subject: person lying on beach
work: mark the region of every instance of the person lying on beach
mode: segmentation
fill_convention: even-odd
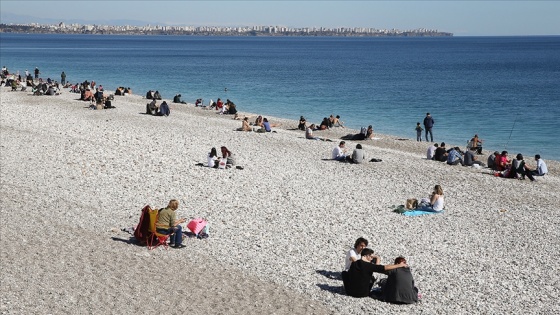
[[[325,117],[324,118],[319,127],[319,130],[325,130],[329,129],[329,125],[331,124],[329,118]]]
[[[251,126],[249,124],[248,117],[245,117],[242,121],[242,127],[235,129],[238,131],[253,131]]]
[[[376,257],[372,249],[366,248],[361,251],[361,259],[352,263],[348,271],[342,272],[342,276],[345,290],[348,295],[354,297],[367,297],[370,295],[371,289],[375,280],[373,276],[373,272],[382,273],[395,269],[408,267],[408,265],[404,262],[397,264],[383,266],[374,264],[372,262]]]
[[[156,231],[161,234],[169,235],[172,234],[170,237],[170,247],[179,249],[186,247],[182,243],[182,228],[180,224],[185,222],[186,218],[176,219],[176,215],[175,211],[179,208],[179,203],[177,199],[173,199],[169,201],[168,206],[159,212],[158,217],[156,224]]]
[[[316,130],[316,126],[315,124],[311,124],[306,130],[306,134],[305,135],[306,139],[315,140],[327,141],[331,141],[331,140],[324,138],[319,137],[315,137],[313,134],[313,131]]]
[[[362,250],[366,248],[368,246],[368,242],[366,238],[361,237],[357,239],[356,240],[353,247],[347,252],[344,263],[345,267],[344,266],[344,271],[348,271],[352,263],[361,259],[361,254]]]
[[[427,198],[422,198],[422,202],[418,205],[417,210],[426,211],[436,212],[444,210],[444,195],[442,187],[439,185],[435,185],[434,190],[431,195]]]
[[[393,269],[385,272],[388,276],[382,288],[382,296],[383,300],[390,303],[403,304],[413,304],[418,302],[418,290],[415,286],[412,274],[410,269],[407,265],[407,267]],[[402,263],[407,264],[406,258],[399,256],[394,260],[394,264],[398,265]]]

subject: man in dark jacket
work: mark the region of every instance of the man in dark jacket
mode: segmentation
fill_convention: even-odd
[[[356,297],[365,297],[369,296],[373,283],[373,272],[382,273],[398,268],[409,267],[404,263],[389,265],[386,266],[373,264],[372,261],[375,257],[373,250],[366,248],[361,251],[361,259],[352,263],[348,272],[343,272],[343,280],[346,293],[351,296]]]
[[[391,270],[385,273],[389,276],[388,277],[382,290],[383,294],[383,299],[387,302],[402,304],[412,304],[418,302],[418,290],[414,285],[414,281],[409,267],[405,268],[400,268]],[[397,257],[395,260],[395,264],[399,264],[406,263],[406,259],[403,257]]]
[[[430,136],[430,142],[433,142],[432,128],[435,122],[430,114],[431,113],[427,113],[425,118],[424,119],[423,123],[425,128],[425,138],[427,142],[428,140],[428,133]]]

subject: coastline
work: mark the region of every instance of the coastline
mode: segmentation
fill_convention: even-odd
[[[543,262],[559,258],[557,236],[558,216],[548,216],[560,200],[558,162],[547,160],[550,174],[534,183],[493,177],[486,171],[428,161],[424,157],[427,144],[380,134],[380,140],[360,141],[369,157],[381,158],[384,162],[355,165],[320,160],[329,157],[340,136],[358,131],[339,128],[316,134],[335,142],[307,141],[302,131],[288,129],[297,127],[296,121],[268,117],[271,122],[282,122],[276,133],[263,134],[232,131],[242,122],[191,105],[171,104],[171,117],[143,116],[146,100],[140,96],[114,97],[116,109],[93,111],[66,90],[59,96],[33,96],[1,87],[2,213],[5,220],[2,230],[3,261],[17,264],[4,263],[2,309],[12,313],[46,310],[53,312],[122,312],[156,310],[168,306],[182,312],[195,304],[202,304],[196,315],[221,310],[230,315],[248,309],[249,313],[306,314],[357,314],[366,309],[384,312],[472,313],[535,311],[536,303],[543,313],[556,311],[558,268]],[[393,305],[370,299],[353,299],[342,294],[341,281],[324,276],[341,270],[344,253],[358,236],[365,236],[386,264],[399,254],[407,257],[423,299],[421,304],[410,306]],[[136,225],[144,203],[163,208],[172,197],[180,200],[179,215],[208,217],[211,237],[205,240],[187,239],[183,250],[155,251],[125,243],[130,235],[120,230]],[[388,206],[404,203],[407,198],[425,196],[435,184],[443,185],[447,206],[445,214],[411,218],[392,213]],[[213,146],[229,147],[244,170],[216,170],[196,166]],[[160,262],[177,271],[177,277],[155,279],[154,265]],[[180,298],[166,300],[167,293],[178,286]],[[347,141],[351,149],[359,142]]]

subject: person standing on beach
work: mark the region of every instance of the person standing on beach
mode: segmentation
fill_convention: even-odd
[[[428,133],[430,136],[430,142],[433,142],[433,138],[432,129],[435,122],[430,114],[431,113],[427,113],[425,118],[424,119],[423,123],[425,128],[425,140],[428,141]]]
[[[169,200],[168,206],[159,212],[158,217],[156,224],[156,228],[157,232],[163,234],[167,235],[174,234],[170,236],[170,246],[177,249],[186,247],[182,243],[182,228],[180,224],[185,222],[186,218],[176,219],[176,215],[175,211],[179,208],[179,201],[175,199]]]
[[[416,128],[415,128],[417,135],[417,141],[420,142],[423,140],[421,138],[423,129],[420,125],[420,122],[417,122]],[[427,138],[426,136],[426,140],[427,142]]]
[[[61,73],[61,84],[64,86],[66,83],[66,75],[64,71]]]
[[[36,67],[34,71],[35,79],[38,79],[39,78],[39,74],[40,72],[38,68]]]

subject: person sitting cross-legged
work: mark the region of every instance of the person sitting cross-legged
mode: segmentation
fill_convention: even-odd
[[[349,295],[355,297],[368,297],[374,282],[373,274],[374,272],[381,273],[398,268],[409,267],[404,261],[399,264],[389,265],[381,265],[373,264],[372,262],[376,257],[372,249],[366,248],[361,251],[361,259],[352,263],[348,271],[342,273],[345,291]]]

